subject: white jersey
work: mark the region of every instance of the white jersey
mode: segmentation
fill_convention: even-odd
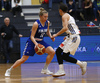
[[[78,28],[73,17],[67,13],[65,14],[68,14],[70,17],[68,23],[68,31],[67,29],[66,33],[71,35],[76,34],[80,34],[80,30]]]
[[[79,37],[80,32],[77,26],[73,17],[68,14],[70,17],[68,23],[68,30],[66,31],[67,35],[65,40],[63,41],[59,47],[64,50],[62,51],[65,53],[71,52],[69,53],[73,55],[74,55],[80,43],[80,35]],[[67,13],[66,12],[66,14],[67,14]]]

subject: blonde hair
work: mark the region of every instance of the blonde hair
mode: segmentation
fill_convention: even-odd
[[[43,8],[40,8],[39,16],[41,16],[45,13],[49,13]]]

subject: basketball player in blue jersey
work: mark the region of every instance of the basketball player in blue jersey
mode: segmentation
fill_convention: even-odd
[[[77,60],[74,58],[69,56],[70,54],[74,55],[80,43],[80,38],[79,33],[80,35],[80,30],[78,28],[78,26],[77,26],[73,17],[67,13],[66,13],[68,9],[66,5],[65,4],[61,4],[59,8],[59,12],[62,17],[62,20],[63,28],[58,32],[52,36],[53,38],[58,36],[59,35],[60,35],[65,32],[66,32],[67,35],[64,39],[64,40],[58,48],[57,47],[56,54],[59,66],[59,70],[54,74],[53,73],[53,77],[55,77],[64,76],[65,74],[65,72],[63,66],[63,60],[65,60],[65,61],[73,63],[79,65],[81,69],[82,73],[83,76],[86,72],[87,62],[82,62],[78,60]]]
[[[53,58],[55,54],[55,52],[53,48],[43,40],[44,35],[47,33],[47,34],[51,39],[53,42],[55,39],[54,37],[53,39],[49,30],[49,26],[50,22],[46,19],[48,19],[48,12],[42,8],[40,8],[40,12],[39,15],[40,19],[34,22],[31,32],[31,34],[28,40],[27,40],[25,48],[23,54],[22,58],[16,61],[11,67],[12,68],[7,69],[5,75],[6,76],[10,76],[11,72],[11,70],[17,67],[26,61],[29,57],[29,56],[33,56],[35,53],[34,47],[36,47],[39,43],[45,46],[46,50],[45,49],[45,53],[49,54],[48,55],[46,59],[46,62],[43,69],[42,69],[41,73],[50,75],[54,73],[50,71],[49,72],[48,67]]]

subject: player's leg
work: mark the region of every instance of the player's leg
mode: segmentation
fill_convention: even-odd
[[[19,66],[26,61],[29,57],[30,56],[23,55],[21,59],[17,60],[10,68],[6,70],[5,76],[10,76],[11,72],[11,70]]]
[[[48,67],[53,58],[55,54],[55,53],[54,49],[50,46],[49,45],[46,49],[45,53],[49,54],[48,55],[46,59],[46,62],[43,69],[42,69],[41,73],[46,74],[53,74],[53,72],[50,72],[48,69]]]
[[[48,55],[46,59],[46,64],[50,64],[50,63],[52,60],[55,54],[55,53],[54,49],[50,46],[48,48],[47,46],[45,53],[49,54]]]
[[[54,74],[52,75],[55,77],[64,76],[65,74],[64,68],[63,65],[63,60],[62,53],[63,51],[59,46],[56,51],[57,60],[59,65],[59,70]]]
[[[63,53],[62,58],[63,56],[63,60],[65,60],[65,61],[73,63],[79,65],[82,71],[82,75],[84,75],[86,72],[87,62],[82,62],[74,58],[69,56],[70,55],[69,51],[68,53]]]
[[[59,65],[59,70],[54,74],[53,75],[54,77],[58,77],[66,75],[65,74],[63,66],[62,60],[66,60],[65,61],[73,63],[79,65],[82,71],[82,75],[84,75],[86,72],[87,62],[82,62],[74,58],[69,56],[70,55],[69,51],[68,53],[63,53],[62,57],[58,57],[60,56],[59,53],[60,55],[60,50],[57,49],[58,53],[56,51],[57,58]]]

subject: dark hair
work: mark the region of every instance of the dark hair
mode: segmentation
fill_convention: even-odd
[[[73,0],[69,0],[69,2],[73,2]]]
[[[60,8],[63,12],[67,12],[68,10],[68,9],[67,5],[66,5],[62,3],[61,3],[59,7],[59,10]]]

